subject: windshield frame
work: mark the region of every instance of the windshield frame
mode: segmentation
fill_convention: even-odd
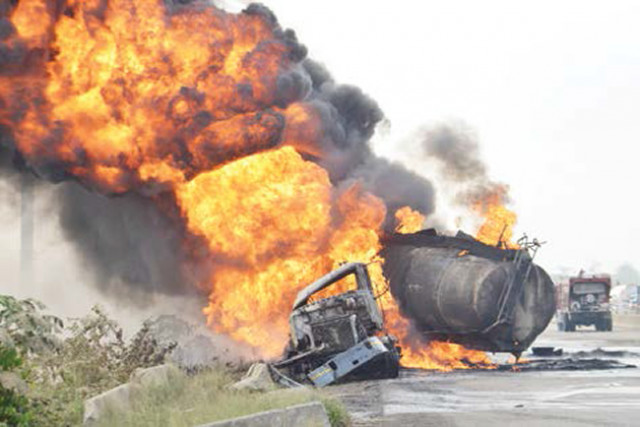
[[[607,286],[606,282],[596,282],[587,281],[583,282],[575,282],[572,284],[571,291],[572,293],[577,295],[596,294],[605,294],[607,290]]]

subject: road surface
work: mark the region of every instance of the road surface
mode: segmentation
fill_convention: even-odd
[[[640,426],[640,368],[584,370],[553,370],[549,368],[535,371],[487,370],[459,371],[450,373],[404,370],[398,379],[353,383],[327,388],[330,392],[340,398],[351,412],[355,426],[505,426]],[[553,321],[533,346],[551,346],[563,349],[564,357],[576,360],[568,365],[578,369],[584,359],[610,360],[622,364],[640,365],[640,316],[615,316],[613,332],[596,332],[587,327],[572,333],[558,332]]]

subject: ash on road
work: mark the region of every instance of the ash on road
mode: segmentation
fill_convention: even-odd
[[[403,371],[398,379],[353,383],[329,388],[332,393],[343,400],[353,417],[355,426],[492,426],[514,425],[519,427],[556,425],[569,426],[599,425],[618,426],[635,426],[640,424],[640,368],[600,368],[610,360],[611,366],[640,365],[640,315],[615,316],[613,332],[597,332],[584,328],[572,333],[557,332],[555,322],[551,324],[533,345],[560,347],[564,350],[563,360],[549,358],[548,369],[542,360],[526,355],[532,363],[543,367],[518,371],[506,370],[471,370],[446,373],[410,370]],[[596,365],[599,369],[587,369]]]

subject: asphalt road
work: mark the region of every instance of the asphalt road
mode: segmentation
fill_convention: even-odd
[[[640,366],[640,316],[616,316],[614,320],[614,332],[594,332],[589,327],[572,333],[558,332],[553,322],[533,345],[563,348],[564,359],[571,358],[570,365],[576,370],[561,370],[543,369],[535,371],[487,370],[459,371],[450,373],[404,370],[398,379],[353,383],[329,388],[330,392],[341,398],[351,413],[356,426],[499,426],[636,426],[640,426],[640,368],[592,370],[579,369],[583,359],[599,359]],[[530,356],[531,363],[540,361]]]

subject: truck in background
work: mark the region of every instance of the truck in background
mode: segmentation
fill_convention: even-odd
[[[612,331],[612,318],[610,306],[611,280],[610,275],[598,275],[586,276],[582,270],[577,277],[571,277],[566,281],[559,283],[556,288],[556,295],[557,309],[556,314],[558,331],[574,332],[577,326],[595,326],[596,331]]]

